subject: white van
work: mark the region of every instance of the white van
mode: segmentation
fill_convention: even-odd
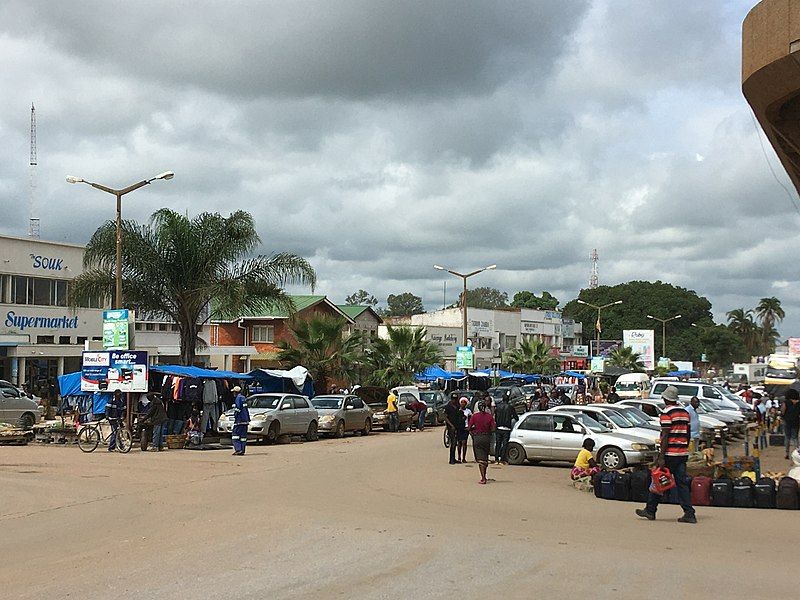
[[[614,388],[621,399],[640,399],[648,395],[650,388],[650,380],[646,373],[630,373],[621,375],[616,381]]]

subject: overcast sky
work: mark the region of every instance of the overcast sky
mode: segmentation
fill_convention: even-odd
[[[462,271],[497,262],[498,268],[471,281],[508,291],[548,289],[565,303],[589,282],[591,248],[598,248],[601,284],[658,279],[690,288],[711,299],[718,319],[732,308],[754,305],[761,296],[778,295],[788,312],[781,334],[800,334],[800,301],[793,247],[798,243],[798,213],[767,165],[795,193],[767,142],[765,158],[740,82],[740,24],[755,0],[502,2],[292,1],[282,2],[50,2],[5,0],[0,7],[0,233],[26,235],[30,102],[36,102],[38,122],[38,189],[42,238],[84,243],[103,220],[113,217],[113,198],[84,186],[68,186],[63,177],[74,175],[120,187],[170,168],[177,177],[138,191],[124,199],[124,216],[143,220],[162,205],[187,212],[249,210],[255,216],[265,252],[290,251],[308,257],[319,275],[318,291],[337,301],[361,287],[385,301],[387,294],[414,291],[433,309],[442,304],[443,279],[434,262]],[[449,280],[447,301],[455,301],[458,281]]]

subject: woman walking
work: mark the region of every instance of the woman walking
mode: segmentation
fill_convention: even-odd
[[[492,415],[487,409],[484,403],[478,405],[478,411],[470,417],[468,429],[472,435],[473,449],[475,459],[478,464],[481,477],[479,484],[486,484],[487,480],[486,476],[488,467],[489,456],[491,441],[491,436],[496,427],[495,421]]]

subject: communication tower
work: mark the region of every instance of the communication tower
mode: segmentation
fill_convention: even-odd
[[[36,118],[34,105],[32,102],[31,109],[30,142],[29,184],[29,229],[28,236],[34,239],[39,239],[40,235],[40,220],[37,215],[36,202],[36,197],[37,177],[36,173],[37,161],[36,136]]]
[[[590,255],[591,265],[591,272],[589,284],[589,288],[594,289],[599,286],[598,265],[599,258],[598,254],[597,249],[593,249]]]

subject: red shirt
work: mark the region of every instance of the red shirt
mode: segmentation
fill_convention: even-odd
[[[687,456],[690,437],[690,418],[688,413],[683,407],[676,405],[671,405],[660,415],[660,421],[662,430],[668,430],[667,448],[665,450],[665,456]]]
[[[472,415],[469,420],[469,429],[474,433],[480,434],[491,433],[496,427],[494,418],[491,413],[478,411]]]

